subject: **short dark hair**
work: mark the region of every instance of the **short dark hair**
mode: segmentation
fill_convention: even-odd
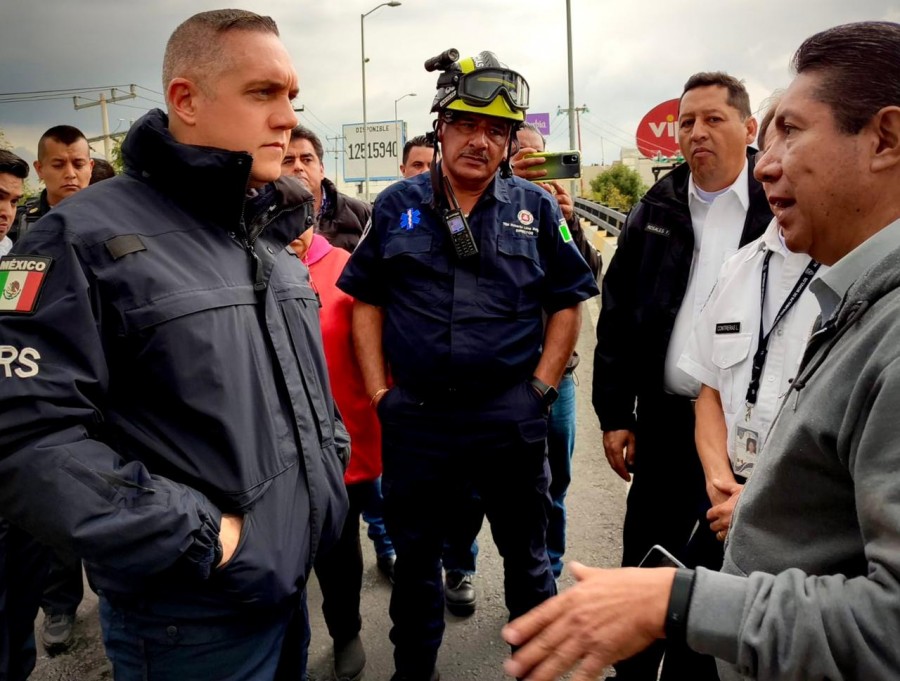
[[[29,168],[28,163],[14,153],[4,149],[0,149],[0,174],[10,174],[18,178],[23,180],[27,178],[29,173]]]
[[[805,40],[793,57],[792,66],[796,74],[815,73],[822,77],[815,94],[816,98],[830,107],[839,129],[846,134],[857,134],[879,110],[887,106],[900,106],[900,23],[870,21],[841,25],[818,33]]]
[[[403,147],[402,158],[402,164],[405,165],[407,163],[410,152],[415,147],[419,147],[434,148],[434,144],[432,140],[425,135],[418,135],[408,140]]]
[[[324,154],[324,148],[318,136],[311,130],[301,125],[299,125],[291,130],[291,141],[298,139],[305,139],[311,143],[320,162],[323,162]]]
[[[679,102],[688,91],[698,88],[712,86],[722,87],[728,90],[727,104],[738,111],[743,121],[752,115],[749,96],[743,82],[725,72],[717,71],[715,72],[699,72],[690,76],[684,86]]]
[[[89,183],[91,185],[101,181],[109,179],[115,176],[116,174],[115,168],[106,160],[98,158],[93,158],[93,166]]]
[[[61,144],[68,146],[73,144],[81,140],[87,141],[85,135],[76,127],[68,125],[57,125],[44,132],[38,142],[37,153],[38,160],[43,160],[45,151],[45,145],[46,141],[51,139]]]
[[[211,73],[227,68],[220,37],[230,31],[239,30],[279,35],[277,25],[271,17],[259,15],[248,11],[236,9],[222,9],[198,13],[190,17],[177,27],[168,40],[164,54],[162,76],[164,93],[173,78],[181,76],[193,79],[203,88],[206,84],[206,77]]]

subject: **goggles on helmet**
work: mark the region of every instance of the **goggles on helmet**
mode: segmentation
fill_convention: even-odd
[[[529,86],[523,77],[517,73],[508,69],[490,68],[481,68],[469,73],[460,75],[457,87],[457,97],[470,106],[483,107],[489,105],[498,96],[502,95],[513,111],[525,111],[529,105]]]

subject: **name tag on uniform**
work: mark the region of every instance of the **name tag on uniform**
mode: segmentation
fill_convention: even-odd
[[[670,236],[671,230],[668,228],[663,227],[650,223],[645,226],[645,231],[661,236],[667,237]]]
[[[741,322],[731,322],[729,323],[722,323],[716,324],[715,331],[716,334],[727,334],[740,333],[741,327]]]

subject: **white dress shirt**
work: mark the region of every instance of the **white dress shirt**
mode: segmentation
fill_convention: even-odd
[[[667,392],[693,398],[697,397],[700,387],[699,381],[679,368],[678,362],[694,328],[700,313],[714,286],[723,262],[738,250],[749,204],[748,179],[748,165],[746,160],[743,169],[731,186],[715,195],[712,201],[704,200],[703,193],[695,186],[692,175],[689,180],[688,199],[694,233],[694,251],[686,293],[676,317],[667,350],[664,373],[664,387]]]
[[[780,403],[796,373],[813,324],[819,312],[817,301],[808,286],[769,336],[768,352],[762,374],[756,404],[747,414],[746,395],[751,377],[753,358],[759,343],[760,306],[763,263],[767,252],[771,251],[763,317],[763,333],[769,333],[773,320],[810,262],[809,255],[789,252],[780,237],[777,222],[773,219],[762,237],[748,244],[723,264],[715,289],[700,315],[698,323],[678,364],[680,368],[700,382],[717,390],[720,395],[728,432],[727,441],[728,452],[735,473],[748,477],[755,462],[744,451],[740,461],[735,461],[736,445],[741,438],[737,428],[757,434],[756,451],[760,451]],[[816,279],[828,269],[821,266],[816,274]]]
[[[8,236],[4,235],[0,241],[0,256],[4,256],[8,254],[13,246],[13,241]]]

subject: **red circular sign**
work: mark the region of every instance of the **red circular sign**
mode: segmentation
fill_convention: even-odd
[[[680,152],[677,137],[677,127],[679,99],[671,99],[656,106],[645,115],[638,126],[636,134],[636,141],[638,149],[645,157],[654,158],[658,156],[675,157]]]

